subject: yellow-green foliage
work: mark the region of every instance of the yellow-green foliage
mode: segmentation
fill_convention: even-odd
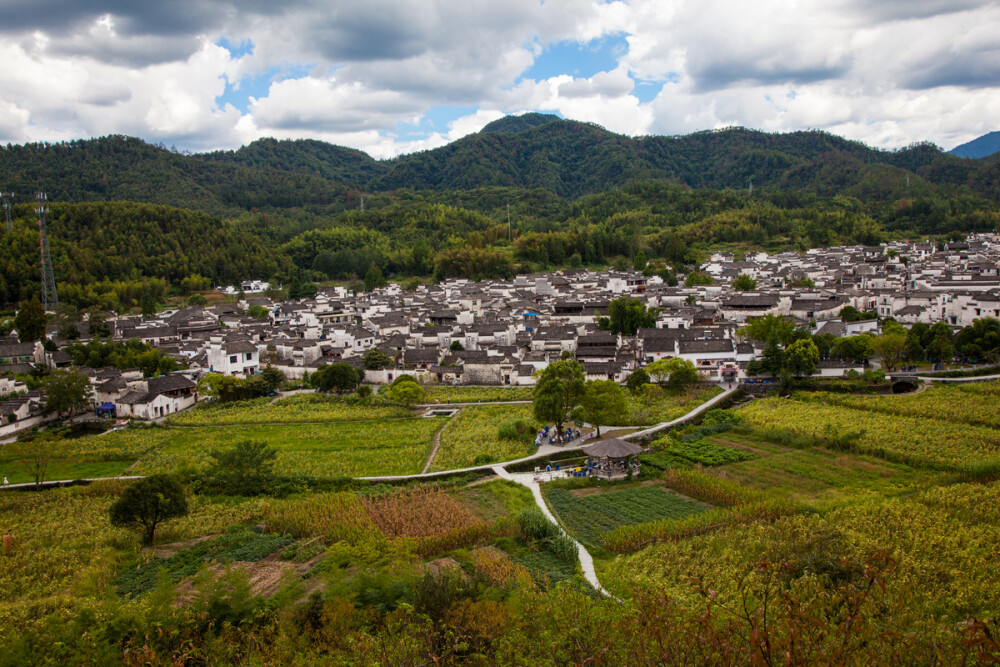
[[[286,500],[270,500],[264,508],[264,518],[270,531],[291,534],[297,537],[321,536],[329,543],[345,542],[351,545],[372,548],[384,547],[387,543],[386,538],[372,520],[359,498],[351,492],[315,494]]]
[[[193,426],[214,425],[272,424],[326,423],[353,421],[364,421],[409,418],[413,415],[407,409],[396,406],[372,406],[352,405],[339,398],[317,394],[300,394],[276,400],[265,398],[229,403],[211,403],[174,415],[168,419],[168,424]]]
[[[503,439],[498,436],[498,426],[503,422],[522,419],[534,424],[531,405],[517,405],[507,406],[480,406],[463,408],[461,413],[450,421],[441,434],[441,446],[431,467],[432,471],[446,470],[472,466],[477,456],[484,455],[491,457],[491,461],[505,461],[530,455],[537,448],[531,443],[526,444],[513,440]]]
[[[654,385],[647,385],[639,395],[626,394],[626,401],[628,408],[628,417],[624,425],[642,426],[671,421],[682,416],[702,403],[721,393],[722,389],[717,386],[705,387],[696,385],[679,392],[666,390]]]
[[[633,555],[618,558],[607,569],[612,580],[623,587],[661,588],[672,597],[692,605],[704,604],[691,592],[690,577],[703,577],[724,604],[737,600],[740,580],[752,586],[760,560],[789,565],[787,579],[812,578],[845,581],[857,576],[866,561],[883,549],[897,562],[888,589],[902,606],[922,616],[943,616],[959,622],[969,613],[988,618],[1000,614],[1000,580],[996,568],[1000,553],[1000,517],[995,511],[999,491],[996,483],[987,486],[965,485],[938,488],[907,499],[887,499],[873,494],[859,499],[857,504],[822,515],[793,515],[769,522],[730,526],[692,539],[660,543]]]
[[[461,386],[455,387],[439,385],[425,386],[425,403],[467,403],[513,401],[530,401],[532,397],[532,387],[467,387]]]
[[[851,432],[862,433],[856,444],[859,451],[885,457],[892,460],[946,469],[961,469],[973,463],[996,459],[1000,453],[1000,430],[941,419],[895,416],[889,419],[884,414],[868,410],[821,404],[811,401],[770,398],[755,401],[738,412],[752,426],[763,429],[789,430],[820,438],[832,439]]]
[[[40,615],[97,603],[107,593],[116,568],[124,558],[131,557],[140,550],[140,537],[137,532],[111,527],[107,509],[124,486],[120,481],[92,486],[53,490],[42,493],[0,493],[0,530],[9,531],[16,539],[14,552],[6,557],[0,551],[0,645],[13,633],[30,626]],[[183,540],[219,531],[232,524],[257,522],[261,514],[261,501],[215,503],[197,496],[189,498],[190,515],[163,523],[157,532],[157,544]]]
[[[965,385],[936,385],[919,394],[910,394],[883,396],[869,396],[821,393],[796,395],[797,399],[842,406],[893,415],[929,418],[952,422],[1000,428],[1000,381]]]

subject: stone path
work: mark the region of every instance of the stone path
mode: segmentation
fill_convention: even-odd
[[[433,445],[431,450],[427,458],[421,473],[427,473],[440,447],[441,441],[441,436],[444,430],[451,421],[449,418],[435,434],[432,441]],[[454,418],[458,417],[461,412],[461,408],[451,417]]]

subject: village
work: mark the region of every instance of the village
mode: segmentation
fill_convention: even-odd
[[[532,386],[540,369],[570,356],[582,363],[588,380],[626,381],[633,370],[674,356],[692,362],[705,383],[748,382],[747,365],[762,354],[762,343],[741,338],[736,331],[751,318],[772,314],[792,318],[797,328],[838,337],[879,332],[880,321],[890,318],[905,326],[943,322],[956,331],[982,317],[1000,317],[1000,234],[980,234],[947,244],[895,242],[875,247],[837,247],[779,254],[751,253],[739,260],[727,252],[715,252],[700,267],[703,284],[668,286],[660,276],[617,270],[572,270],[520,275],[509,281],[452,279],[407,291],[397,284],[356,294],[341,286],[321,288],[314,298],[274,302],[262,294],[259,281],[231,288],[229,301],[211,307],[193,306],[159,312],[155,318],[107,317],[113,341],[138,339],[182,362],[186,369],[163,376],[143,378],[140,371],[106,367],[78,369],[90,379],[92,407],[106,417],[155,421],[193,406],[199,401],[198,380],[206,375],[251,376],[271,366],[294,382],[328,364],[344,362],[364,371],[364,383],[379,385],[409,374],[422,384]],[[72,360],[50,324],[49,343],[18,343],[14,334],[0,342],[0,438],[5,438],[58,416],[43,414],[44,398],[40,390],[30,390],[14,376],[30,372],[35,364],[51,368],[68,367]],[[658,311],[655,327],[642,328],[633,336],[614,334],[598,327],[612,299],[631,297]],[[860,360],[825,359],[817,365],[815,375],[836,378],[864,368]],[[389,363],[366,364],[364,355],[375,347]],[[848,306],[868,316],[848,320],[839,315]],[[92,339],[86,323],[79,324],[79,343]],[[750,278],[753,289],[736,289],[733,282]]]

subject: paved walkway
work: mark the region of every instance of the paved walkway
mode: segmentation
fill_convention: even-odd
[[[917,379],[924,381],[950,383],[957,383],[980,382],[1000,380],[1000,375],[977,376],[961,377],[943,377],[932,375],[917,375]]]

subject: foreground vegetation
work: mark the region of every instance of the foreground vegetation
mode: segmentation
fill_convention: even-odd
[[[441,452],[453,463],[468,460],[477,441],[488,447],[534,447],[516,442],[519,420],[532,427],[530,406],[472,406],[451,419],[343,420],[275,428],[253,424],[257,412],[305,400],[236,407],[251,423],[157,428],[84,438],[67,445],[96,458],[141,458],[139,466],[186,472],[189,513],[158,526],[153,548],[143,548],[139,532],[111,526],[108,509],[123,495],[123,481],[43,492],[0,494],[0,516],[15,542],[0,558],[0,641],[3,664],[141,662],[397,664],[839,664],[989,664],[999,659],[1000,586],[994,566],[1000,556],[1000,483],[987,465],[991,455],[988,423],[996,383],[899,397],[803,395],[751,401],[745,408],[710,411],[701,423],[673,430],[654,442],[637,479],[613,484],[577,478],[544,485],[542,494],[562,525],[591,549],[601,582],[624,602],[602,599],[582,581],[574,550],[542,516],[525,486],[474,475],[394,486],[342,480],[319,488],[314,479],[358,464],[387,469],[421,466],[433,433],[444,424]],[[229,496],[218,456],[207,462],[198,453],[250,435],[275,448],[274,475],[303,479],[301,486],[265,485],[263,496]],[[966,415],[966,444],[940,426],[951,410]],[[340,456],[327,470],[307,467]],[[937,434],[939,447],[915,446]],[[936,401],[943,407],[938,416],[924,412]]]

